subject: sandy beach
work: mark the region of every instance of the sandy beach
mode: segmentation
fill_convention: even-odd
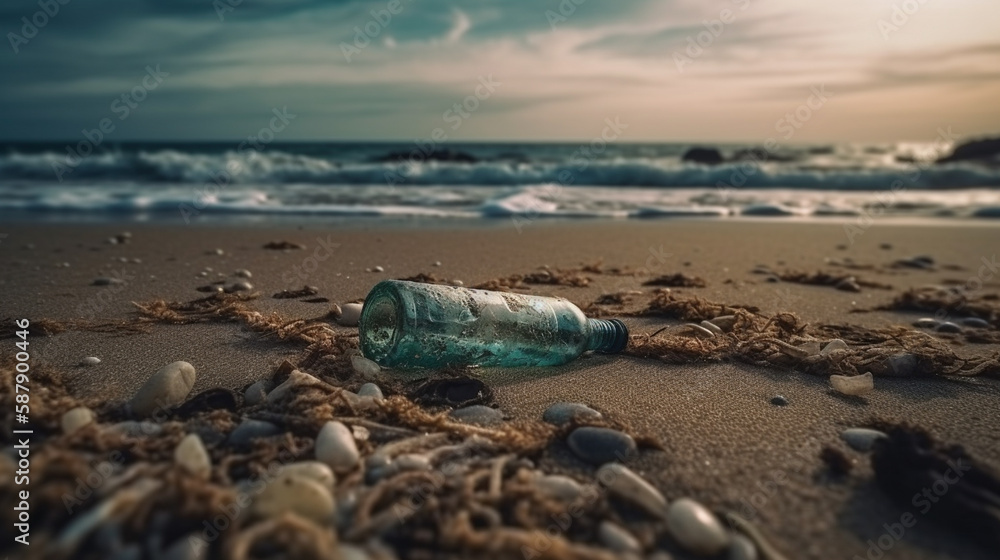
[[[542,270],[570,272],[590,279],[586,286],[528,284],[523,293],[564,297],[589,311],[602,294],[624,293],[621,305],[601,305],[602,315],[623,318],[634,335],[647,335],[682,321],[639,314],[657,288],[643,283],[675,272],[704,281],[704,287],[671,287],[673,296],[757,307],[763,316],[792,311],[808,324],[851,325],[874,329],[908,326],[931,313],[872,311],[910,288],[950,284],[976,287],[975,296],[1000,293],[1000,278],[987,265],[995,259],[997,226],[986,223],[877,223],[849,242],[842,223],[761,221],[685,222],[526,223],[520,230],[507,221],[474,226],[439,223],[419,228],[359,222],[331,229],[312,224],[293,228],[11,225],[0,249],[3,318],[65,322],[68,330],[49,336],[31,333],[33,359],[63,379],[69,394],[101,411],[125,402],[163,365],[183,359],[194,366],[198,376],[190,395],[214,388],[237,390],[269,376],[284,359],[298,364],[306,344],[263,334],[237,322],[147,325],[144,332],[99,332],[80,324],[134,321],[139,304],[159,299],[184,303],[207,295],[195,289],[222,280],[233,283],[236,269],[252,270],[250,309],[284,318],[324,321],[338,334],[352,334],[327,316],[332,304],[360,301],[378,280],[424,275],[469,286]],[[787,558],[864,558],[872,544],[908,511],[887,497],[875,482],[869,454],[852,450],[839,436],[844,429],[880,423],[917,425],[942,442],[962,445],[969,454],[994,468],[1000,466],[996,377],[981,376],[875,377],[875,391],[859,399],[836,394],[826,378],[795,370],[730,361],[672,364],[632,355],[587,355],[567,366],[474,372],[493,392],[496,406],[510,422],[538,421],[549,404],[562,401],[584,403],[636,433],[656,440],[662,449],[643,448],[629,467],[652,483],[669,501],[689,496],[716,512],[737,511],[749,518]],[[884,558],[990,558],[992,554],[963,534],[918,513],[916,525],[884,552]],[[570,475],[581,482],[594,479],[594,468],[577,459],[558,435],[532,456],[539,470]],[[768,278],[818,271],[855,276],[860,292]],[[969,343],[964,334],[926,334],[945,342],[962,358],[996,358],[997,343]],[[314,286],[316,302],[272,298],[272,294]],[[925,269],[893,265],[916,255],[930,255],[935,264]],[[847,472],[838,476],[824,452],[845,459]],[[277,240],[305,247],[282,251],[262,248]],[[124,284],[92,286],[98,277],[123,278]],[[126,229],[132,234],[127,243],[107,242]],[[101,358],[95,367],[78,366],[87,355]],[[356,389],[358,379],[326,379]],[[3,355],[13,356],[14,338],[7,337]],[[666,547],[677,558],[689,557],[681,549]],[[640,536],[653,530],[641,521]]]

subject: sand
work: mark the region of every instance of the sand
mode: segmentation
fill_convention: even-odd
[[[984,270],[982,293],[1000,293],[1000,274],[988,277],[1000,229],[989,223],[916,224],[877,222],[850,243],[841,222],[758,221],[582,222],[472,225],[443,223],[420,226],[361,221],[331,229],[310,224],[299,228],[8,225],[0,250],[0,318],[121,320],[136,316],[132,303],[161,298],[182,302],[206,295],[194,289],[244,267],[254,273],[250,281],[263,296],[252,302],[253,308],[291,318],[323,318],[330,304],[271,298],[272,293],[311,285],[332,302],[359,301],[377,281],[425,273],[471,285],[510,275],[594,265],[630,270],[636,275],[591,274],[587,287],[532,285],[530,294],[563,296],[585,307],[603,293],[642,290],[622,312],[638,310],[655,288],[640,285],[652,277],[680,272],[706,280],[704,288],[673,288],[674,292],[731,304],[755,305],[767,314],[791,310],[813,323],[848,323],[873,327],[907,325],[921,315],[886,311],[851,313],[885,304],[906,288],[949,282],[966,284]],[[671,499],[688,495],[717,511],[729,509],[748,513],[790,558],[864,558],[869,545],[906,511],[892,504],[875,485],[867,456],[849,449],[838,437],[840,430],[879,419],[919,425],[943,441],[960,444],[983,461],[1000,467],[999,381],[985,378],[876,379],[876,392],[864,399],[848,399],[830,392],[826,379],[790,371],[732,363],[673,365],[627,356],[589,356],[558,368],[480,371],[495,393],[500,408],[512,419],[538,419],[548,403],[579,400],[664,442],[664,451],[646,450],[632,466]],[[217,387],[238,388],[268,375],[281,360],[297,355],[302,346],[268,340],[236,324],[154,325],[146,335],[71,331],[32,342],[35,355],[64,373],[72,393],[112,401],[126,400],[160,365],[177,360],[190,361],[200,373],[194,391]],[[918,516],[918,523],[884,558],[990,558],[990,554],[955,532]],[[893,287],[844,293],[831,287],[769,282],[751,270],[760,265],[780,270],[843,272]],[[540,464],[590,477],[592,473],[558,441],[541,457]],[[818,453],[827,446],[843,451],[855,466],[845,479],[830,477]],[[932,255],[938,261],[935,271],[889,268],[892,261],[920,254]],[[625,317],[633,333],[650,333],[673,321]],[[954,342],[954,350],[962,356],[990,355],[1000,346]],[[123,274],[129,279],[123,286],[90,286],[95,277]],[[261,246],[277,239],[303,244],[305,250],[273,251]],[[105,240],[127,228],[133,235],[129,244],[111,245]],[[103,363],[89,369],[75,366],[85,356],[98,356]],[[835,264],[846,259],[873,269],[848,270]],[[768,401],[782,394],[790,404],[779,408]],[[379,265],[385,272],[366,272]]]

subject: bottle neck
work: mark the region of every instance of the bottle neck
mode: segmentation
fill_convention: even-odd
[[[608,320],[596,319],[588,319],[588,323],[590,334],[587,350],[608,354],[619,353],[624,350],[628,342],[629,335],[628,330],[622,321],[615,319]]]

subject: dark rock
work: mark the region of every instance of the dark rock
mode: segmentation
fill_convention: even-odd
[[[320,291],[315,286],[304,286],[300,289],[296,290],[288,290],[286,289],[272,295],[273,299],[291,299],[316,295]]]
[[[238,407],[239,399],[233,391],[222,388],[213,388],[205,391],[196,395],[173,409],[174,415],[180,418],[188,418],[202,412],[207,412],[215,410],[234,410]]]
[[[447,149],[435,149],[428,153],[419,150],[403,151],[395,151],[374,159],[373,161],[379,163],[404,162],[409,160],[420,161],[436,161],[458,163],[477,163],[479,159],[467,153],[455,150]]]
[[[937,160],[937,164],[975,160],[985,160],[994,159],[1000,156],[1000,138],[989,138],[965,142],[956,146],[950,155]]]
[[[274,436],[282,432],[281,428],[274,424],[269,422],[251,419],[248,418],[243,420],[239,426],[231,432],[228,438],[228,444],[235,446],[248,446],[254,439]]]
[[[962,332],[961,326],[951,322],[944,322],[937,326],[935,329],[936,332],[943,333],[957,334]]]
[[[722,155],[717,149],[709,148],[694,147],[686,151],[682,157],[682,161],[689,161],[709,165],[717,165],[723,163],[724,159]]]
[[[612,429],[596,427],[581,427],[574,430],[567,439],[567,443],[574,454],[587,463],[598,465],[614,461],[623,461],[637,453],[637,444],[631,436]]]
[[[474,405],[457,409],[452,411],[450,416],[460,422],[485,426],[492,426],[502,423],[503,419],[503,413],[499,410],[482,405]]]
[[[777,406],[785,406],[789,404],[787,398],[781,395],[777,395],[770,400],[770,404]]]
[[[776,162],[791,162],[800,159],[793,155],[771,152],[761,147],[755,147],[737,150],[730,159],[732,161],[750,161],[765,162],[769,161]]]
[[[602,417],[601,413],[581,403],[559,402],[551,405],[543,412],[543,421],[554,425],[561,426],[569,423],[574,420],[596,420]]]
[[[968,317],[960,320],[960,322],[963,326],[980,329],[987,329],[991,327],[990,323],[983,319],[975,317]]]

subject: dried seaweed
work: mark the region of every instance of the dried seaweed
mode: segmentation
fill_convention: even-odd
[[[785,271],[776,274],[782,281],[801,284],[837,287],[848,285],[852,283],[860,287],[865,287],[888,290],[893,288],[891,285],[862,279],[852,275],[838,274],[820,272],[810,273],[799,271]]]
[[[669,275],[665,275],[646,281],[641,285],[648,286],[675,287],[695,287],[699,288],[706,287],[707,283],[703,278],[695,276],[690,276],[683,273],[677,273]]]

